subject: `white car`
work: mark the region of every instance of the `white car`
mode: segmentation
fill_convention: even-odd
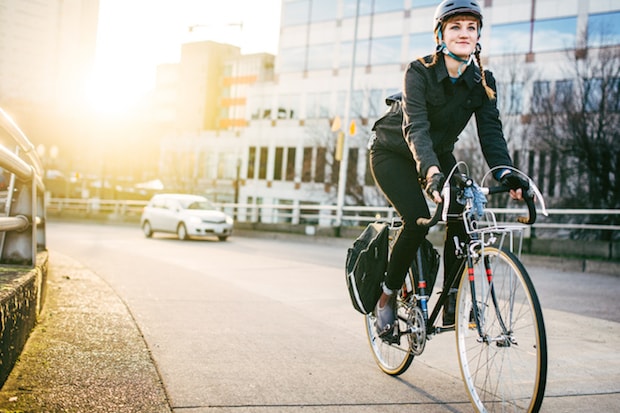
[[[153,197],[144,209],[141,218],[141,227],[146,237],[150,237],[156,232],[176,233],[181,241],[193,236],[199,236],[216,235],[220,241],[224,241],[231,235],[233,227],[233,218],[220,211],[204,197],[195,195],[179,194],[158,194]]]

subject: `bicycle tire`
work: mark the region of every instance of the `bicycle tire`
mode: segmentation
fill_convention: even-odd
[[[405,372],[409,367],[414,359],[414,355],[411,351],[412,337],[409,333],[401,335],[399,343],[389,343],[380,338],[375,326],[376,317],[373,312],[365,316],[365,324],[368,340],[370,346],[375,360],[380,369],[388,375],[396,376]],[[401,293],[399,291],[397,301],[397,312],[399,320],[399,331],[405,331],[407,324],[404,320],[408,320],[410,302],[403,301]],[[410,270],[407,276],[411,283],[405,283],[413,287],[413,278]]]
[[[483,339],[481,341],[473,316],[472,294],[467,269],[463,273],[458,291],[456,311],[456,328],[457,350],[462,377],[473,406],[480,412],[539,412],[545,392],[547,369],[547,348],[545,327],[541,307],[529,275],[517,257],[509,251],[492,247],[486,247],[482,256],[488,258],[492,272],[492,282],[488,281],[483,258],[477,259],[474,265],[475,294]],[[502,320],[505,328],[508,334],[502,333]]]

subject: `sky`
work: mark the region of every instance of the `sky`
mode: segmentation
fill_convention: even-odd
[[[95,110],[102,112],[122,112],[129,108],[154,87],[156,66],[162,63],[175,63],[179,61],[181,44],[188,42],[210,40],[241,46],[242,53],[266,52],[276,54],[278,46],[281,0],[100,0],[99,21],[95,64],[88,88],[89,99]],[[189,26],[195,26],[190,33]]]

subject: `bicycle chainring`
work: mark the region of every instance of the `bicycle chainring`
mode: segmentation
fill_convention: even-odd
[[[410,349],[411,353],[417,356],[421,355],[424,350],[426,342],[426,324],[421,309],[417,306],[413,306],[408,309],[408,320],[407,325],[409,332],[408,334],[410,338]]]

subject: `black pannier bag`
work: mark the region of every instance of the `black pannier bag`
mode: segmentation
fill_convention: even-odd
[[[440,263],[440,256],[437,250],[433,246],[433,245],[429,240],[425,238],[419,248],[419,253],[421,254],[423,275],[427,285],[425,290],[426,294],[430,296],[436,281],[437,276]],[[413,272],[416,293],[418,292],[418,288],[417,284],[419,279],[418,258],[418,253],[413,262],[411,268]]]
[[[370,223],[354,242],[352,247],[348,248],[346,263],[346,281],[353,307],[363,315],[372,312],[382,292],[381,284],[384,279],[387,268],[388,258],[389,224],[385,223]]]

